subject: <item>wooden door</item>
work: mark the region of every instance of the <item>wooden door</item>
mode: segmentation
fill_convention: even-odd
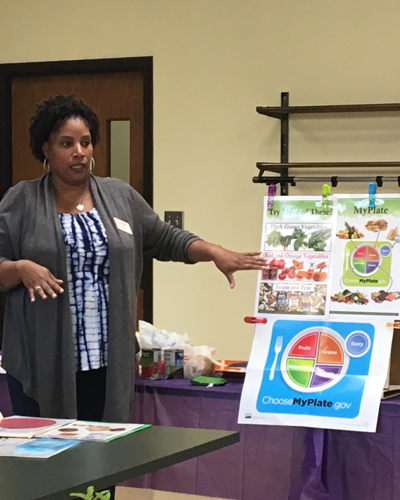
[[[13,78],[11,87],[12,97],[11,117],[12,121],[12,183],[15,184],[22,180],[37,178],[43,174],[43,168],[39,161],[32,156],[29,146],[29,121],[38,103],[51,95],[64,94],[72,94],[82,99],[96,111],[100,121],[100,140],[94,149],[94,156],[96,163],[94,174],[101,176],[110,176],[110,121],[117,120],[130,120],[130,183],[139,193],[143,194],[143,150],[144,146],[143,133],[143,73],[135,71],[118,73],[62,75],[19,77]],[[145,290],[141,289],[138,299],[138,319],[144,319],[143,303]]]
[[[95,175],[110,176],[109,165],[110,144],[109,123],[113,120],[130,120],[130,184],[143,195],[143,78],[140,72],[125,72],[123,73],[29,77],[17,77],[12,80],[12,180],[13,184],[26,179],[33,179],[43,174],[42,166],[32,155],[29,148],[29,138],[28,134],[29,120],[35,109],[37,103],[52,95],[63,94],[72,94],[82,99],[96,111],[100,121],[100,140],[94,151],[96,166]]]

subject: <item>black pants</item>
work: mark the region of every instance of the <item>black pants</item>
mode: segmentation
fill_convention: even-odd
[[[81,371],[76,373],[77,409],[77,416],[79,420],[98,421],[102,421],[105,402],[106,373],[107,369],[104,367],[96,370]],[[22,416],[41,417],[38,403],[33,399],[24,394],[22,384],[11,375],[7,374],[7,383],[12,406],[13,414]],[[114,500],[115,487],[111,487],[111,496],[110,500]]]
[[[103,417],[105,399],[106,367],[95,370],[81,371],[76,373],[77,409],[77,416],[79,420],[84,420],[101,421]],[[33,399],[25,395],[23,391],[22,384],[16,379],[10,375],[7,375],[7,381],[13,412],[15,415],[41,417],[38,403]]]

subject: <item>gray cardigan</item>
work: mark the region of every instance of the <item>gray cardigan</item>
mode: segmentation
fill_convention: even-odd
[[[109,344],[104,421],[128,421],[133,394],[134,374],[136,305],[143,265],[143,252],[159,260],[181,261],[188,263],[187,248],[197,237],[191,233],[174,228],[162,221],[139,194],[125,182],[116,179],[91,176],[90,184],[93,201],[105,227],[109,246],[110,270],[109,297]],[[42,417],[76,418],[75,363],[68,289],[57,298],[30,302],[28,290],[22,284],[10,290],[0,289],[7,292],[3,334],[3,366],[6,371],[21,382],[25,393],[39,403]],[[4,260],[28,259],[48,268],[54,276],[67,283],[66,252],[52,187],[51,174],[47,174],[33,181],[24,181],[9,189],[0,203],[0,263]],[[115,217],[129,224],[133,235],[118,228],[115,221]]]

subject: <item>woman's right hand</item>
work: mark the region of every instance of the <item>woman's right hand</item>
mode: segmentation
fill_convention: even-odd
[[[47,268],[29,260],[23,259],[15,262],[21,281],[28,290],[32,302],[35,301],[35,294],[38,294],[42,299],[46,299],[48,295],[55,299],[59,293],[63,293],[64,289],[60,286],[64,281],[56,278]]]

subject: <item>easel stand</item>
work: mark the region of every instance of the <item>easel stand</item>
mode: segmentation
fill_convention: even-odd
[[[400,161],[348,162],[313,162],[309,163],[289,162],[289,116],[296,114],[324,114],[383,113],[400,111],[400,103],[362,104],[299,106],[289,106],[289,92],[281,92],[281,106],[258,106],[256,109],[258,113],[280,120],[280,163],[264,162],[257,162],[258,174],[252,178],[253,183],[265,184],[269,187],[268,195],[272,204],[277,185],[280,185],[280,195],[288,195],[289,185],[294,186],[303,182],[329,184],[336,188],[339,182],[360,183],[376,183],[375,187],[382,187],[384,182],[396,182],[400,188],[400,175],[369,175],[368,172],[387,170],[400,174]],[[400,363],[396,362],[400,359],[400,328],[396,324],[394,331],[390,363],[383,399],[400,394]],[[335,172],[339,175],[315,176],[310,175],[310,171],[318,171],[329,168],[330,172]],[[290,170],[296,169],[295,176]],[[302,170],[307,175],[301,175]],[[358,171],[362,175],[357,175]],[[324,186],[329,190],[329,186]]]

